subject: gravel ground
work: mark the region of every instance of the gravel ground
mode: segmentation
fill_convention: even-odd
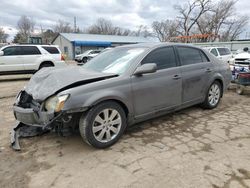
[[[52,133],[38,137],[21,140],[22,151],[16,152],[9,147],[9,132],[15,121],[12,112],[12,106],[16,93],[24,86],[27,81],[16,81],[0,82],[0,187],[42,187],[94,187],[151,187],[180,187],[184,188],[189,187],[237,188],[250,186],[250,95],[239,96],[233,91],[226,92],[218,108],[213,110],[203,110],[198,107],[193,107],[149,121],[140,124],[128,130],[118,143],[110,148],[103,150],[94,149],[83,142],[79,134],[68,137],[61,137]]]

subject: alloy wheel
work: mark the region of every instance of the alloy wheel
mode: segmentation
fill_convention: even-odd
[[[105,109],[100,112],[95,118],[93,122],[92,129],[93,134],[96,140],[102,143],[105,143],[110,141],[114,139],[119,133],[121,128],[122,122],[121,116],[117,110],[109,108],[110,109]]]
[[[209,90],[208,97],[209,104],[212,106],[216,106],[218,103],[221,95],[220,86],[219,88],[218,84],[213,84],[210,88]]]

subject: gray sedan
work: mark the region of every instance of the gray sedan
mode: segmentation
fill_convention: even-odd
[[[28,126],[31,127],[38,127],[42,130],[53,130],[65,132],[65,129],[69,130],[79,130],[82,137],[85,142],[97,148],[105,148],[114,144],[122,135],[127,126],[158,116],[194,105],[199,104],[203,107],[209,109],[215,108],[219,103],[223,93],[229,85],[231,77],[231,72],[228,64],[219,61],[214,56],[203,50],[189,45],[155,43],[153,44],[141,44],[118,47],[105,52],[88,62],[83,67],[69,67],[60,69],[48,68],[41,70],[34,75],[23,91],[18,94],[14,107],[14,113],[16,118],[19,123],[14,129],[12,134],[13,138],[18,138],[17,132],[20,127]]]

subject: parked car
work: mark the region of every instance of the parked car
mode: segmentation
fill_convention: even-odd
[[[57,46],[47,45],[7,45],[9,46],[5,46],[0,49],[0,74],[21,73],[33,73],[42,68],[47,67],[55,66],[56,67],[61,67],[66,65],[63,57],[60,50]]]
[[[83,53],[75,56],[75,61],[77,61],[79,66],[80,65],[81,65],[87,62],[88,61],[88,57],[91,57],[92,58],[98,55],[101,51],[102,50],[88,50]]]
[[[219,59],[225,62],[229,63],[230,61],[233,57],[233,55],[229,48],[223,47],[205,47],[206,51],[207,50]]]
[[[215,57],[206,51],[199,48],[185,45],[154,43],[152,44],[140,44],[124,46],[115,48],[102,53],[85,64],[81,67],[68,67],[64,69],[57,69],[51,68],[37,72],[31,79],[25,88],[18,94],[14,107],[15,118],[22,123],[15,127],[12,136],[18,130],[19,126],[24,125],[40,127],[43,129],[57,129],[70,126],[73,129],[79,129],[82,137],[85,142],[97,148],[106,148],[117,142],[127,127],[133,124],[150,119],[154,117],[185,108],[193,105],[200,104],[205,108],[210,109],[217,107],[224,92],[227,88],[230,82],[231,76],[231,72],[228,64],[220,61]]]
[[[102,53],[108,50],[113,49],[114,48],[109,47],[107,48],[106,48],[99,53],[98,54],[94,53],[96,54],[91,54],[87,56],[87,61],[88,61],[95,57],[101,53]]]
[[[235,81],[237,78],[239,73],[244,72],[249,72],[250,70],[250,55],[249,50],[246,46],[242,52],[236,55],[235,54],[234,62],[231,66],[232,74],[232,81]]]
[[[244,48],[243,52],[236,55],[235,54],[234,63],[235,67],[237,67],[247,70],[245,71],[250,71],[250,55],[249,50],[248,48]]]

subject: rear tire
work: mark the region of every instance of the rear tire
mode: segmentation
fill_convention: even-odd
[[[83,57],[82,62],[82,63],[86,63],[87,61],[87,57]]]
[[[86,113],[88,114],[83,114],[80,119],[79,126],[80,133],[84,141],[90,145],[96,148],[105,148],[109,147],[117,142],[122,135],[127,125],[126,117],[125,113],[123,109],[120,105],[115,102],[111,101],[107,101],[99,104],[95,106]]]
[[[209,88],[207,92],[206,97],[203,103],[202,102],[202,107],[206,109],[212,109],[217,107],[220,101],[222,94],[222,88],[221,84],[217,81],[216,81],[212,83]]]

